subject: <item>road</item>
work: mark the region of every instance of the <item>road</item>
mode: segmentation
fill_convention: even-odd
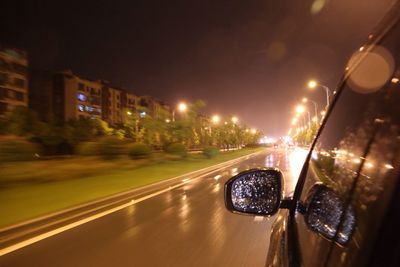
[[[0,266],[157,266],[264,266],[269,242],[269,230],[274,218],[269,218],[234,215],[225,210],[223,199],[223,186],[225,181],[233,175],[246,169],[258,167],[279,167],[284,173],[287,194],[293,190],[304,155],[304,151],[278,149],[263,153],[224,169],[190,181],[182,186],[129,206],[123,209],[20,249],[0,257]]]

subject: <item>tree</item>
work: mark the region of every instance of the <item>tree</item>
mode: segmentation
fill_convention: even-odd
[[[33,136],[38,134],[43,126],[43,123],[39,119],[37,113],[24,106],[16,106],[13,110],[7,119],[5,129],[5,133],[9,134],[21,136]]]

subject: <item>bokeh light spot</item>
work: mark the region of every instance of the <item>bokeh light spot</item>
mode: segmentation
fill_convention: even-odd
[[[311,14],[317,14],[323,9],[327,2],[326,0],[315,0],[311,6]]]
[[[383,85],[387,83],[392,76],[394,69],[394,59],[390,52],[386,49],[380,46],[375,46],[371,49],[365,49],[362,51],[356,52],[349,61],[349,67],[355,69],[350,74],[348,81],[351,88],[353,90],[360,93],[371,93],[379,90]]]

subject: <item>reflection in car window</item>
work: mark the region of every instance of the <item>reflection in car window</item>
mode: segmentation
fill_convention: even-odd
[[[394,171],[397,167],[395,163],[399,161],[400,137],[400,81],[400,37],[400,28],[397,24],[379,45],[361,47],[359,51],[353,56],[349,63],[359,62],[344,83],[340,96],[315,146],[311,159],[306,181],[303,190],[301,200],[304,201],[311,187],[316,183],[321,183],[330,187],[344,199],[351,201],[350,206],[355,209],[356,219],[356,227],[348,244],[341,246],[310,231],[299,230],[299,236],[301,247],[307,248],[301,251],[304,266],[323,264],[328,257],[331,266],[360,266],[368,255],[368,244],[371,244],[379,225],[397,178]],[[300,218],[297,223],[299,228],[308,228]]]

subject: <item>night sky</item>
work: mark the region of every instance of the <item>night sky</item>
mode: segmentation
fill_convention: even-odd
[[[0,42],[28,50],[32,68],[56,70],[70,69],[84,77],[107,80],[118,86],[122,86],[139,95],[152,95],[173,104],[181,100],[192,101],[200,98],[206,101],[208,114],[236,115],[250,126],[260,129],[267,135],[278,136],[287,133],[295,104],[305,95],[324,105],[324,90],[309,92],[305,89],[305,82],[311,77],[332,88],[338,83],[344,66],[351,53],[365,41],[368,34],[379,21],[394,0],[271,0],[255,1],[247,0],[153,1],[147,0],[109,1],[9,1],[2,3],[0,21]]]

